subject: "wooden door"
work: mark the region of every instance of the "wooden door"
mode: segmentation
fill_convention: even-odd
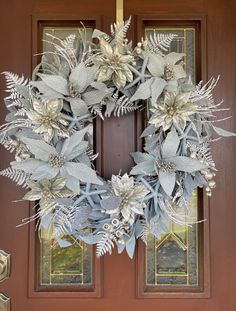
[[[236,232],[235,225],[236,214],[234,206],[236,175],[235,157],[236,145],[235,139],[228,139],[216,144],[213,151],[219,171],[216,180],[218,186],[209,202],[200,192],[198,196],[198,209],[200,218],[207,217],[208,221],[195,228],[194,245],[195,263],[191,262],[195,272],[193,279],[179,274],[160,276],[158,272],[154,283],[148,279],[146,270],[153,274],[147,254],[152,254],[156,250],[146,249],[140,242],[134,260],[130,260],[126,254],[106,256],[99,260],[92,258],[90,264],[92,281],[87,284],[71,281],[57,285],[41,281],[42,266],[41,260],[42,248],[34,231],[33,225],[16,228],[20,220],[30,215],[30,208],[26,202],[11,203],[22,196],[22,192],[11,182],[1,177],[0,238],[0,248],[11,255],[11,273],[9,278],[0,283],[0,291],[11,298],[11,310],[18,311],[64,310],[73,311],[78,309],[87,311],[98,310],[144,310],[219,311],[223,310],[232,311],[236,309],[235,291],[236,287],[236,254],[234,245]],[[189,32],[193,58],[195,80],[205,79],[221,74],[221,80],[215,93],[217,99],[225,98],[225,105],[231,109],[232,119],[223,122],[222,126],[235,132],[236,109],[234,102],[236,97],[234,72],[236,68],[235,49],[236,22],[235,18],[236,6],[234,1],[205,0],[195,1],[125,0],[124,7],[125,18],[132,16],[132,25],[128,36],[136,43],[145,33],[152,30],[163,31]],[[32,69],[37,62],[37,58],[31,55],[43,50],[41,42],[45,29],[64,30],[68,31],[79,26],[80,20],[90,29],[97,27],[109,33],[109,24],[115,21],[116,5],[115,1],[97,0],[76,1],[52,0],[42,1],[26,0],[22,1],[10,0],[1,4],[0,29],[1,34],[0,71],[10,71],[30,77]],[[96,167],[105,178],[120,170],[127,171],[132,164],[129,153],[142,148],[142,143],[138,138],[142,128],[144,117],[143,113],[132,113],[119,119],[111,118],[102,122],[98,120],[95,125],[96,150],[101,154]],[[1,147],[1,169],[7,167],[11,156]],[[1,77],[1,101],[4,96],[5,82]],[[4,118],[5,110],[1,104],[1,122]],[[3,308],[4,302],[0,306],[1,311],[10,310]]]

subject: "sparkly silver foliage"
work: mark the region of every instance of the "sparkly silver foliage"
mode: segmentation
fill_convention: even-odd
[[[205,84],[194,85],[186,75],[183,65],[184,53],[168,53],[171,42],[175,35],[160,35],[155,33],[140,42],[133,48],[126,36],[131,20],[124,22],[111,25],[111,35],[98,30],[94,30],[93,37],[98,39],[99,45],[86,39],[86,29],[80,30],[78,36],[73,34],[62,40],[50,34],[46,42],[52,44],[52,51],[42,53],[41,62],[33,72],[31,81],[10,72],[4,72],[7,88],[7,96],[4,100],[8,112],[4,124],[0,126],[0,142],[10,153],[14,153],[15,160],[11,162],[11,166],[1,171],[0,175],[9,178],[17,184],[27,189],[24,200],[37,201],[35,214],[31,217],[23,220],[21,225],[37,219],[37,227],[46,237],[55,239],[62,248],[71,245],[64,236],[71,235],[76,239],[92,244],[97,244],[97,257],[112,252],[116,245],[119,253],[125,250],[132,259],[135,250],[136,240],[141,239],[146,243],[149,233],[159,239],[169,231],[168,222],[174,222],[180,225],[189,225],[194,222],[188,212],[188,207],[194,189],[205,186],[206,194],[210,196],[216,185],[214,178],[217,170],[211,153],[210,144],[222,137],[235,136],[235,134],[215,126],[216,122],[228,119],[226,117],[216,118],[217,112],[223,113],[227,109],[221,107],[222,102],[216,104],[212,93],[219,79],[212,78]],[[99,154],[93,154],[92,129],[91,123],[94,117],[106,118],[112,115],[118,117],[148,106],[148,124],[141,136],[145,141],[144,151],[132,153],[135,165],[128,174],[113,176],[107,182],[97,175],[93,162]]]
[[[53,137],[53,132],[57,129],[57,134],[63,137],[67,137],[68,136],[66,132],[64,127],[67,125],[67,121],[62,117],[61,112],[63,106],[63,102],[60,98],[59,100],[53,100],[40,102],[35,99],[32,104],[34,109],[27,110],[25,111],[28,117],[32,122],[34,132],[42,134],[44,139],[49,142]]]
[[[127,173],[121,177],[113,175],[111,179],[111,192],[115,197],[113,198],[109,196],[109,199],[105,199],[106,201],[106,207],[107,205],[107,200],[111,200],[115,198],[120,198],[117,201],[117,205],[111,210],[111,203],[108,204],[108,209],[105,208],[104,212],[107,214],[123,218],[125,222],[129,223],[131,225],[134,223],[136,215],[144,215],[144,210],[146,206],[143,200],[149,191],[148,191],[144,185],[140,184],[135,184],[133,177],[129,177]],[[103,208],[103,201],[100,202]]]
[[[197,106],[192,103],[189,99],[189,93],[176,94],[172,92],[166,92],[163,99],[155,104],[150,110],[152,114],[151,118],[149,119],[149,123],[153,125],[158,128],[162,126],[164,131],[170,129],[173,123],[178,124],[181,128],[185,128],[187,121],[190,121],[189,116],[190,116],[196,113]]]
[[[134,56],[127,54],[122,54],[118,46],[113,47],[107,42],[103,39],[100,39],[100,46],[102,53],[100,57],[94,60],[96,65],[98,65],[97,80],[102,82],[106,81],[111,80],[118,89],[125,86],[127,81],[130,82],[134,79],[131,71],[127,65],[134,63]]]

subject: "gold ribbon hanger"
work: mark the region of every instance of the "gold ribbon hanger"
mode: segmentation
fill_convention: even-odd
[[[124,18],[124,1],[122,0],[116,0],[116,23],[121,22],[123,22]]]

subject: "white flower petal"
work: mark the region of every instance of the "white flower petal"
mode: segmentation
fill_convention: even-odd
[[[51,167],[47,164],[43,164],[37,168],[32,174],[31,179],[36,180],[41,180],[45,178],[51,179],[55,177],[59,172],[59,168]]]
[[[173,69],[174,69],[174,78],[177,80],[183,78],[185,78],[187,75],[182,65],[175,65]]]
[[[103,185],[102,181],[99,179],[98,178],[95,171],[86,165],[81,163],[68,162],[65,164],[65,168],[70,176],[72,176],[83,182],[88,183],[100,185]]]
[[[158,77],[162,77],[164,75],[164,71],[165,65],[166,64],[165,59],[161,56],[157,54],[151,53],[153,54],[149,54],[148,64],[147,67],[149,71],[153,76]]]
[[[39,167],[43,164],[43,162],[39,160],[33,159],[30,159],[20,162],[15,161],[10,163],[13,169],[17,169],[25,171],[27,173],[31,173],[33,172]]]
[[[30,151],[35,157],[37,159],[47,162],[49,159],[50,155],[54,154],[58,154],[57,153],[56,149],[52,146],[41,140],[32,139],[24,137],[21,138],[21,139],[27,146]]]
[[[162,154],[163,158],[169,157],[171,156],[175,156],[177,152],[180,141],[180,140],[176,131],[173,127],[172,130],[168,133],[166,138],[162,146]]]
[[[176,176],[175,172],[169,172],[159,171],[159,173],[158,175],[160,183],[163,189],[166,193],[167,195],[171,196],[172,193],[174,189],[176,180]]]
[[[169,53],[169,54],[165,56],[166,62],[166,64],[174,65],[184,57],[185,55],[184,53],[180,53],[173,52]]]
[[[76,87],[76,91],[77,90],[80,92],[84,91],[84,89],[88,86],[87,82],[88,78],[88,74],[87,73],[85,64],[82,61],[78,66],[73,69],[69,77],[69,81]]]
[[[109,57],[113,54],[113,50],[110,44],[105,40],[101,38],[100,41],[100,45],[101,51],[105,56]]]

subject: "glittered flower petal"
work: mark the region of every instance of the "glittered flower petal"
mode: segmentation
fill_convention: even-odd
[[[167,195],[171,196],[175,186],[176,179],[176,175],[173,171],[172,173],[168,172],[159,171],[159,175],[158,175],[160,183],[163,189],[166,193]]]

